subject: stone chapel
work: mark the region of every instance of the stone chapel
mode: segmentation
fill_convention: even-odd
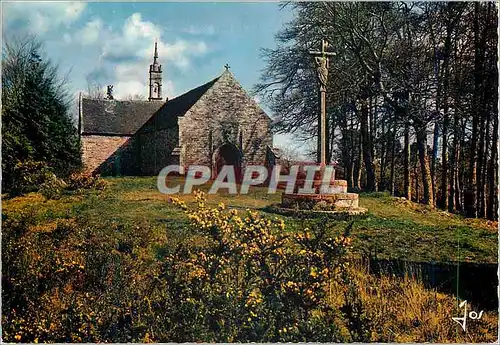
[[[273,136],[271,130],[271,119],[246,92],[234,77],[227,66],[222,74],[214,79],[177,97],[163,100],[162,95],[162,68],[158,60],[158,50],[155,42],[153,62],[149,67],[149,96],[147,101],[127,101],[115,100],[112,96],[107,99],[95,99],[79,96],[79,130],[83,153],[83,162],[87,170],[104,175],[156,175],[164,166],[177,164],[187,167],[191,165],[203,165],[211,167],[214,177],[223,165],[235,165],[237,174],[248,164],[273,165],[277,157],[273,148]]]

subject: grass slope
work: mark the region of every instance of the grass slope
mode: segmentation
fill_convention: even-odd
[[[368,208],[369,212],[367,216],[355,220],[352,232],[354,248],[360,253],[370,254],[380,258],[420,261],[452,262],[457,261],[497,263],[497,223],[479,219],[468,219],[396,198],[392,198],[382,193],[360,194],[360,206]],[[160,194],[156,187],[156,177],[124,177],[122,178],[108,178],[109,186],[104,192],[87,192],[81,195],[68,194],[63,196],[58,200],[46,200],[43,196],[33,193],[26,196],[4,200],[2,212],[4,216],[21,212],[29,212],[36,215],[39,220],[49,222],[59,218],[79,217],[92,224],[132,227],[137,225],[148,226],[159,231],[167,229],[167,236],[173,239],[187,236],[184,229],[186,222],[185,215],[168,202],[168,196]],[[248,195],[231,195],[223,191],[208,198],[210,204],[226,203],[229,207],[260,210],[270,204],[279,202],[281,193],[267,194],[267,188],[251,188]],[[292,229],[307,226],[308,222],[321,220],[301,220],[283,217]],[[328,220],[328,226],[334,231],[344,231],[347,221]],[[193,201],[193,195],[179,196],[188,203]],[[183,182],[177,178],[170,181],[172,185]],[[201,188],[206,191],[208,186]]]

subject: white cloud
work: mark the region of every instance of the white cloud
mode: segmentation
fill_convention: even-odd
[[[147,94],[148,84],[143,82],[130,80],[128,81],[117,81],[114,85],[114,96],[118,99],[123,99],[129,96],[138,95],[143,95],[147,100]],[[174,97],[174,88],[172,80],[164,80],[162,87],[162,93],[163,99],[170,98]]]
[[[145,78],[147,70],[147,66],[142,63],[123,63],[117,65],[115,69],[115,74],[116,78],[122,81],[128,81],[141,80]]]
[[[103,24],[102,19],[99,18],[88,21],[84,28],[77,32],[77,36],[80,41],[82,45],[88,45],[97,42],[103,29]]]
[[[66,5],[67,6],[60,7],[64,9],[63,22],[67,23],[68,24],[78,19],[81,15],[83,11],[86,6],[86,3],[82,2],[71,2]]]
[[[118,99],[122,99],[130,95],[134,95],[138,94],[145,95],[144,91],[146,87],[146,85],[145,84],[140,82],[141,81],[118,81],[118,82],[114,84],[114,96]]]
[[[123,33],[126,38],[132,40],[139,38],[152,38],[159,37],[160,33],[160,29],[150,22],[142,21],[142,17],[140,13],[134,13],[127,19],[123,28]]]
[[[164,62],[172,64],[178,68],[185,69],[190,66],[190,58],[194,56],[200,56],[206,53],[208,49],[206,44],[203,41],[191,42],[183,40],[178,40],[173,43],[165,43],[161,41],[158,42],[159,57]],[[143,58],[151,58],[152,54],[152,47],[147,47],[143,50],[138,52],[138,55]]]
[[[174,85],[172,81],[170,80],[164,80],[163,83],[162,88],[163,86],[163,91],[162,89],[164,99],[166,98],[164,97],[172,98],[175,96],[174,89]]]
[[[122,28],[118,30],[114,30],[108,26],[104,26],[103,22],[100,18],[94,19],[86,24],[78,33],[79,41],[83,45],[94,43],[100,44],[101,58],[108,61],[131,60],[146,60],[150,61],[152,58],[154,44],[157,40],[160,60],[164,63],[170,63],[179,68],[186,68],[190,66],[190,59],[195,56],[199,56],[205,54],[208,50],[206,43],[200,40],[194,41],[189,41],[178,39],[172,43],[163,41],[161,37],[163,31],[161,27],[148,21],[144,21],[140,13],[135,13],[126,19]]]
[[[148,47],[149,57],[152,53],[152,45],[156,39],[160,39],[161,33],[161,28],[148,21],[143,21],[140,13],[135,13],[126,19],[121,32],[114,32],[108,28],[108,33],[109,37],[105,42],[102,48],[104,57],[114,58],[135,56],[144,57],[137,53],[142,52]]]
[[[172,42],[166,42],[162,40],[163,27],[143,19],[141,13],[135,13],[125,20],[121,28],[115,29],[105,25],[101,19],[97,18],[86,24],[84,28],[79,31],[79,43],[84,44],[97,44],[101,53],[100,60],[100,66],[96,68],[111,70],[114,74],[113,79],[106,82],[108,84],[113,84],[116,97],[122,98],[132,94],[141,94],[147,96],[148,68],[152,62],[155,40],[158,44],[159,59],[164,71],[163,75],[165,79],[167,70],[173,68],[186,69],[190,67],[192,57],[204,55],[209,49],[204,41],[189,41],[178,39]],[[174,93],[174,84],[168,80],[163,80],[163,96],[172,97]]]
[[[139,94],[147,96],[148,90],[148,76],[147,69],[150,63],[146,61],[145,62],[129,63],[124,63],[116,65],[114,72],[114,88],[115,94],[118,99],[123,98],[129,95],[134,95]],[[174,96],[174,86],[172,81],[163,79],[162,94],[163,98],[168,97],[170,98]]]
[[[3,17],[6,21],[7,27],[20,22],[26,25],[26,29],[31,33],[38,34],[42,34],[52,29],[55,29],[62,25],[68,27],[80,17],[86,7],[86,3],[82,2],[64,2],[11,2],[3,5],[4,12]]]

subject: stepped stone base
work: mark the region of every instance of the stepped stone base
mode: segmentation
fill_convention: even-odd
[[[333,180],[329,183],[334,193],[347,193],[347,180]],[[294,193],[298,193],[299,188],[302,188],[308,181],[304,179],[297,179],[295,186]],[[320,193],[320,187],[323,181],[317,180],[312,180],[312,187],[315,191],[316,195]],[[286,182],[278,182],[277,189],[285,190],[286,186]]]
[[[282,193],[282,199],[281,206],[287,208],[310,209],[323,210],[327,210],[347,208],[359,208],[359,198],[358,194],[352,193],[317,194],[288,194]]]
[[[335,193],[323,194],[319,193],[320,181],[314,181],[313,185],[316,190],[316,194],[297,194],[297,188],[294,194],[282,193],[282,200],[280,205],[274,205],[270,207],[274,212],[291,215],[295,214],[316,215],[331,215],[337,218],[342,218],[352,216],[362,215],[366,213],[367,209],[359,207],[359,196],[355,193],[347,193],[347,182],[344,180],[335,180],[330,183]]]

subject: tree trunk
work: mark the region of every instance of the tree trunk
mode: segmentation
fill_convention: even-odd
[[[353,172],[354,166],[354,161],[352,157],[356,149],[352,147],[353,142],[352,141],[352,132],[346,126],[346,130],[343,133],[343,139],[344,143],[342,153],[343,151],[343,160],[345,168],[345,172],[346,176],[345,177],[347,181],[349,190],[354,188]]]
[[[449,122],[448,113],[448,109],[445,109],[444,121],[443,122],[442,145],[442,149],[441,158],[442,162],[441,179],[441,192],[440,207],[446,210],[448,207],[448,197],[449,193],[448,176],[448,130]]]
[[[362,167],[362,150],[361,145],[362,144],[358,145],[358,156],[356,161],[357,163],[357,167],[355,171],[354,182],[356,191],[361,191],[361,187]]]
[[[356,160],[357,166],[355,172],[354,181],[356,190],[359,191],[361,190],[361,185],[362,165],[362,145],[361,134],[359,134],[358,140],[356,146],[352,146],[356,148],[356,153],[357,157]],[[360,133],[357,128],[355,132]]]
[[[433,145],[433,147],[431,163],[431,179],[432,185],[433,195],[436,195],[436,163],[438,154],[439,136],[439,124],[437,119],[434,126]],[[438,103],[436,100],[436,110],[439,111],[438,107]]]
[[[451,42],[453,27],[450,19],[448,19],[447,28],[447,34],[445,39],[443,68],[444,70],[444,76],[442,96],[441,98],[443,106],[443,118],[442,141],[442,150],[441,159],[442,163],[441,182],[441,193],[440,206],[443,210],[448,208],[448,197],[449,193],[448,176],[448,138],[449,116],[449,99],[448,97],[450,81],[450,70],[449,65],[452,47]],[[449,8],[453,5],[449,2],[448,7]]]
[[[455,212],[457,209],[457,205],[455,201],[455,197],[458,193],[457,184],[458,170],[459,148],[459,130],[458,115],[456,111],[454,115],[453,132],[453,140],[450,164],[451,171],[450,172],[450,190],[448,204],[448,212]]]
[[[497,178],[498,166],[497,162],[498,148],[498,116],[494,116],[493,129],[493,136],[492,141],[491,156],[489,161],[488,170],[488,190],[487,215],[488,219],[493,220],[497,217],[497,207],[496,202],[498,201],[497,196]]]
[[[477,158],[476,179],[477,180],[475,193],[476,195],[476,216],[480,217],[484,217],[484,213],[481,213],[481,210],[485,211],[483,207],[484,193],[483,195],[485,180],[483,180],[483,161],[485,152],[484,151],[484,144],[488,145],[485,142],[485,132],[489,129],[485,125],[484,113],[481,113],[481,116],[479,130],[479,137]],[[483,110],[486,111],[486,109]]]
[[[386,152],[387,136],[385,132],[385,121],[382,121],[381,136],[381,148],[380,157],[381,163],[380,167],[379,190],[385,191],[387,188],[386,182],[387,180],[385,175],[386,175],[387,156]]]
[[[396,138],[396,121],[394,121],[394,123],[392,135],[391,158],[390,179],[390,193],[393,197],[395,194],[395,158]]]
[[[360,119],[361,126],[361,130],[363,154],[363,160],[365,165],[366,175],[366,185],[365,187],[367,191],[377,191],[377,183],[376,178],[375,171],[372,158],[371,149],[370,136],[368,130],[368,105],[366,99],[360,99],[361,106]]]
[[[458,196],[457,194],[458,199],[457,202],[458,206],[458,210],[464,214],[466,210],[465,203],[465,186],[467,182],[466,170],[462,163],[460,165],[457,173],[458,175],[457,180]],[[463,120],[461,124],[460,135],[460,147],[458,163],[462,158],[460,157],[466,157],[465,153],[466,149],[465,142],[467,124],[467,120]]]
[[[491,139],[490,134],[490,121],[491,117],[488,113],[487,117],[484,136],[483,134],[484,140],[481,145],[483,153],[482,152],[481,167],[481,183],[479,188],[480,192],[480,201],[479,205],[478,212],[481,218],[486,218],[487,191],[488,175],[487,177],[488,162],[489,144]]]
[[[417,162],[419,160],[415,159],[414,170],[415,188],[414,192],[415,198],[415,202],[420,202],[420,198],[419,183],[418,171]]]
[[[427,133],[425,124],[421,124],[415,128],[417,140],[417,146],[419,157],[422,176],[423,192],[423,203],[430,206],[434,206],[433,200],[434,200],[432,192],[432,179],[430,169],[429,158],[427,152]]]
[[[403,160],[404,188],[404,196],[409,200],[411,200],[411,187],[410,164],[410,133],[409,135],[410,128],[408,123],[405,123],[404,136],[404,150],[403,154],[404,158]]]
[[[458,55],[458,35],[455,34],[453,51],[454,61],[453,71],[454,75],[453,84],[453,102],[454,106],[453,119],[453,140],[450,165],[450,191],[448,203],[448,212],[456,212],[461,209],[460,204],[459,175],[460,142],[460,116],[459,109],[461,100],[459,92],[460,78],[460,58]]]
[[[475,44],[474,67],[474,83],[473,106],[473,115],[472,130],[469,153],[469,162],[465,203],[467,217],[477,217],[477,203],[476,184],[478,183],[477,179],[477,150],[478,130],[480,114],[480,101],[483,88],[483,82],[484,76],[483,71],[484,49],[484,36],[481,38],[479,23],[481,3],[477,2],[475,4],[474,17],[474,40]]]
[[[375,144],[376,142],[377,121],[375,107],[376,109],[376,98],[374,102],[373,97],[369,97],[369,103],[370,125],[370,150],[372,159],[375,160],[376,154]]]
[[[349,189],[353,188],[354,187],[353,182],[353,169],[354,165],[352,161],[352,159],[350,162],[346,162],[346,178]]]

